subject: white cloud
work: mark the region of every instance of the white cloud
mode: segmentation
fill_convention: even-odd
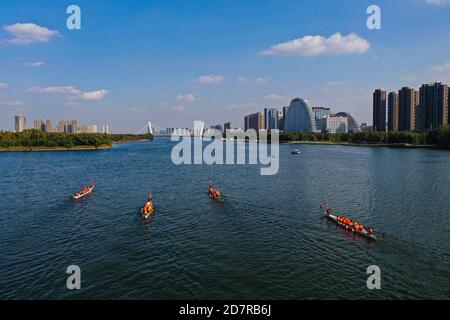
[[[15,23],[17,24],[3,26],[6,31],[12,36],[12,38],[4,40],[4,42],[9,44],[16,45],[26,45],[36,43],[40,43],[49,42],[53,38],[59,35],[59,32],[37,25],[33,23]]]
[[[344,82],[335,81],[331,81],[331,82],[326,83],[326,86],[333,87],[340,87],[346,85],[346,83]]]
[[[8,83],[0,82],[0,89],[4,89],[9,87],[9,84]]]
[[[33,67],[31,68],[36,68],[40,67],[44,65],[44,62],[42,61],[31,61],[29,62],[24,62],[23,61],[22,66]]]
[[[0,106],[7,107],[23,107],[25,104],[25,102],[18,100],[14,100],[10,101],[0,101]]]
[[[450,62],[446,62],[448,63],[443,63],[445,64],[431,66],[429,69],[430,72],[438,74],[445,74],[450,73]]]
[[[176,100],[179,101],[183,101],[192,102],[196,100],[194,94],[187,94],[185,95],[181,94],[177,96]]]
[[[430,81],[450,81],[450,62],[448,62],[438,65],[430,66],[427,71],[428,76]]]
[[[264,100],[277,102],[282,101],[288,100],[286,98],[280,95],[275,94],[271,94],[269,95],[268,95],[262,98],[264,99]]]
[[[309,35],[283,43],[271,46],[268,50],[261,51],[259,55],[267,56],[278,55],[301,56],[305,56],[309,57],[321,55],[326,55],[333,56],[347,54],[361,54],[370,49],[370,43],[366,40],[354,33],[344,36],[339,33],[336,33],[327,38],[318,35],[314,36]]]
[[[332,81],[327,83],[326,83],[324,87],[323,88],[324,91],[330,91],[338,89],[341,89],[348,84],[344,83],[346,82]]]
[[[196,82],[200,84],[214,84],[222,82],[224,79],[225,78],[221,75],[203,75],[205,76],[201,76],[196,79]]]
[[[103,99],[106,95],[110,93],[110,91],[109,90],[101,89],[103,90],[99,90],[87,92],[83,92],[80,94],[75,96],[74,98],[77,99],[89,101],[97,101]]]
[[[80,90],[72,86],[52,86],[50,87],[34,87],[27,90],[28,92],[35,93],[40,93],[59,94],[68,94],[72,95],[79,94],[82,92]]]
[[[270,77],[266,76],[265,77],[249,78],[245,76],[240,76],[237,78],[237,82],[241,84],[245,84],[260,85],[266,84],[270,81]]]
[[[110,91],[105,89],[93,91],[88,91],[84,92],[75,87],[71,86],[54,86],[50,87],[34,87],[27,90],[28,92],[42,94],[42,93],[53,94],[64,94],[69,96],[71,100],[77,100],[94,101],[103,99],[106,95],[110,93]]]
[[[450,2],[450,0],[425,0],[425,3],[432,5],[439,6],[445,6],[449,4]]]
[[[231,104],[226,106],[225,108],[232,110],[239,109],[246,109],[260,107],[260,105],[256,103],[252,102],[248,102],[250,103],[235,104]]]

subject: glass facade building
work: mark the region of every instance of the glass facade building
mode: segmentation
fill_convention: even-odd
[[[284,124],[284,131],[289,132],[316,132],[316,126],[314,112],[306,99],[296,98],[292,100],[288,110]]]
[[[264,111],[265,129],[269,129],[267,130],[274,129],[279,129],[279,121],[278,110],[274,108],[268,109],[267,107]]]
[[[318,107],[314,107],[312,108],[316,119],[320,119],[325,117],[330,116],[331,112],[331,110],[330,108]]]

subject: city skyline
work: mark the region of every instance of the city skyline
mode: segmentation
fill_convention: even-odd
[[[20,132],[32,129],[47,132],[74,133],[110,133],[109,125],[105,124],[100,125],[92,124],[87,125],[79,122],[78,120],[72,119],[61,119],[57,122],[53,122],[53,120],[48,118],[40,119],[34,119],[27,124],[27,118],[25,114],[14,115],[14,132]]]
[[[373,131],[388,131],[421,131],[432,130],[450,124],[450,116],[449,109],[450,93],[448,84],[440,82],[422,84],[419,89],[413,87],[405,86],[397,91],[392,91],[388,94],[386,90],[379,88],[374,90],[373,95]]]
[[[212,124],[231,120],[241,128],[243,116],[262,110],[287,106],[293,97],[300,96],[309,100],[313,106],[321,106],[349,112],[360,122],[372,123],[372,91],[378,87],[400,88],[406,86],[419,88],[421,83],[450,80],[450,65],[446,54],[450,49],[449,37],[444,33],[429,37],[427,29],[447,30],[450,25],[448,18],[450,5],[437,5],[425,0],[404,0],[400,1],[378,1],[382,12],[382,30],[368,30],[366,25],[368,1],[354,1],[307,3],[288,1],[281,8],[272,1],[240,4],[211,2],[206,5],[193,3],[185,7],[182,2],[134,3],[131,7],[115,1],[107,4],[78,1],[82,14],[82,30],[69,31],[65,26],[66,5],[48,1],[38,4],[5,0],[6,11],[0,12],[0,67],[3,71],[0,80],[0,129],[13,130],[12,116],[23,113],[30,118],[75,118],[86,123],[106,122],[119,131],[137,132],[149,120],[161,127],[181,127],[200,119]],[[327,51],[327,44],[331,41],[356,47],[338,54]],[[322,45],[323,51],[307,51],[303,44],[309,36]],[[293,45],[294,51],[286,52],[285,48]]]
[[[350,113],[346,111],[332,113],[330,107],[322,107],[312,106],[310,116],[315,119],[316,128],[311,130],[334,133],[337,127],[342,128],[336,133],[355,132],[360,131],[362,127],[376,131],[407,131],[435,129],[450,122],[449,104],[450,100],[450,91],[447,83],[437,82],[421,84],[419,89],[407,86],[402,87],[397,91],[388,91],[382,88],[376,88],[372,94],[372,125],[368,126],[368,122],[360,122]],[[262,129],[277,129],[284,131],[284,126],[289,108],[295,101],[300,100],[309,105],[308,100],[297,97],[290,100],[290,106],[285,106],[273,108],[265,108],[261,111],[245,115],[243,119],[243,126],[232,126],[233,121],[224,120],[219,124],[207,124],[212,128],[222,130],[227,127],[261,130]],[[25,115],[14,115],[14,132],[19,127],[25,127]],[[89,132],[97,133],[97,125],[82,126],[73,132],[68,133]],[[52,120],[47,119],[36,119],[34,123],[34,129],[46,131],[35,124],[39,122],[47,128],[49,122],[51,127]],[[176,128],[186,129],[190,126],[183,125],[176,127],[156,127],[155,130],[167,132]],[[109,125],[101,125],[101,132],[109,133]],[[345,122],[345,127],[341,126],[343,120],[337,118],[348,118]],[[61,120],[56,127],[60,127],[62,122],[71,120]],[[130,133],[127,131],[118,131],[115,133]],[[329,118],[324,121],[318,121],[323,118]],[[335,123],[329,127],[330,121]],[[23,118],[20,122],[17,117]]]

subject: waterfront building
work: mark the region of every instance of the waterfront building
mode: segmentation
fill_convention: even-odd
[[[334,115],[340,117],[345,117],[347,118],[348,126],[348,132],[355,133],[355,132],[359,132],[361,131],[361,127],[360,126],[356,120],[350,113],[346,112],[339,112]]]
[[[77,121],[75,120],[71,120],[69,124],[68,130],[69,128],[69,133],[77,133],[78,129],[77,125]]]
[[[278,116],[280,117],[279,126],[280,130],[284,131],[285,126],[285,122],[287,114],[289,107],[290,106],[284,106],[280,115]]]
[[[53,126],[53,124],[51,120],[50,119],[46,119],[45,122],[45,126],[46,132],[52,132],[54,131]]]
[[[314,114],[312,109],[307,100],[299,98],[296,98],[291,101],[285,120],[284,127],[284,132],[316,132],[316,126]]]
[[[324,133],[347,133],[348,131],[348,117],[346,116],[329,115],[317,120],[318,125],[317,129],[323,132]]]
[[[373,126],[372,126],[367,123],[361,123],[361,127],[360,127],[362,132],[369,132],[373,131]]]
[[[165,133],[168,135],[172,135],[174,133],[175,129],[176,128],[171,127],[169,128],[167,128],[165,129]]]
[[[227,130],[230,130],[234,128],[232,122],[230,121],[223,124],[225,125],[223,126],[225,134],[226,134]]]
[[[283,130],[284,126],[284,122],[283,115],[282,111],[277,111],[277,118],[278,128],[280,131]]]
[[[312,109],[314,113],[315,119],[321,119],[323,118],[331,115],[331,110],[330,108],[318,107],[313,107]]]
[[[109,126],[107,125],[103,125],[101,126],[101,130],[100,132],[104,134],[109,134]]]
[[[265,108],[264,111],[264,128],[268,130],[272,129],[276,129],[280,128],[278,126],[279,119],[278,118],[278,110],[274,108]]]
[[[68,119],[66,120],[60,120],[58,124],[57,129],[58,132],[71,133],[77,133],[78,131],[77,121],[76,120],[72,120]]]
[[[39,130],[45,132],[51,132],[53,131],[53,127],[52,122],[50,119],[40,120],[42,119],[36,119],[38,120],[34,120],[34,129]]]
[[[284,106],[282,110],[282,115],[283,119],[286,119],[287,113],[289,109],[289,106]]]
[[[97,126],[95,125],[81,125],[81,126],[77,132],[80,133],[98,133]]]
[[[386,91],[382,89],[376,89],[373,94],[373,130],[376,131],[386,131]]]
[[[21,132],[25,130],[26,130],[26,117],[22,115],[18,115],[16,116],[15,117],[15,131],[17,132]]]
[[[246,132],[249,129],[253,129],[257,131],[264,129],[265,129],[265,127],[264,112],[260,112],[252,114],[251,114],[245,117],[244,120],[244,126]]]
[[[217,124],[217,125],[210,126],[211,129],[215,129],[218,130],[223,133],[224,131],[223,126],[221,124]]]
[[[416,115],[417,115],[416,124],[418,130],[428,130],[437,128],[445,124],[449,123],[449,90],[448,85],[438,82],[428,84],[423,84],[419,92],[420,100],[418,109]]]
[[[44,131],[45,133],[46,129],[45,128],[45,124],[44,120],[34,120],[34,129],[37,130]]]
[[[172,136],[173,135],[178,136],[192,136],[194,134],[194,130],[190,130],[189,128],[173,128]],[[200,131],[203,132],[203,131],[204,130]]]
[[[419,93],[416,89],[409,87],[404,87],[399,90],[398,94],[399,106],[398,119],[399,117],[399,126],[398,131],[411,131],[415,130],[415,120],[417,109],[419,102]]]
[[[388,98],[388,131],[395,132],[399,131],[399,96],[397,92],[394,91],[389,93]]]

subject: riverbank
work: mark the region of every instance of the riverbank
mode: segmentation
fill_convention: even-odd
[[[114,143],[149,141],[153,140],[153,135],[149,134],[119,134],[85,133],[66,133],[44,132],[37,130],[26,130],[22,132],[6,132],[0,131],[0,152],[19,152],[42,151],[77,151],[110,149]]]
[[[152,140],[144,139],[139,139],[135,140],[126,140],[114,141],[113,144],[129,143],[139,142],[143,142],[150,141]]]
[[[105,145],[95,146],[85,146],[63,147],[45,147],[41,146],[31,147],[26,147],[22,146],[16,147],[0,147],[0,152],[32,152],[55,151],[89,151],[102,150],[111,149],[113,145],[103,144]]]
[[[413,131],[391,132],[366,132],[344,133],[337,133],[333,134],[329,133],[311,132],[281,132],[279,136],[280,143],[293,143],[337,145],[348,146],[380,147],[403,148],[419,148],[442,149],[450,150],[450,127],[447,125],[437,129],[426,131]]]
[[[300,144],[315,145],[338,145],[342,146],[363,147],[379,147],[377,148],[384,147],[395,148],[418,149],[437,149],[437,145],[417,145],[405,143],[378,143],[374,144],[364,143],[337,142],[324,141],[291,141],[287,142],[281,142],[281,144],[292,144],[296,145]]]

